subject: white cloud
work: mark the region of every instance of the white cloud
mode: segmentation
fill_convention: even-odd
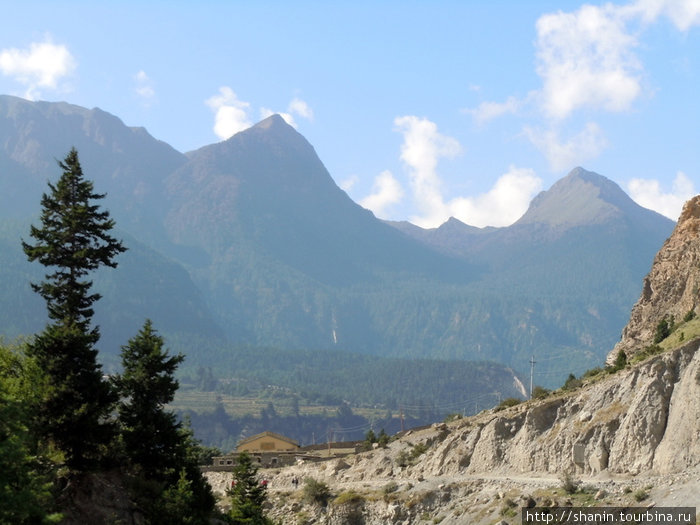
[[[401,149],[401,158],[408,169],[412,194],[420,212],[418,216],[411,217],[411,222],[425,228],[437,227],[451,217],[455,217],[468,224],[479,227],[488,226],[505,226],[513,223],[525,212],[533,196],[541,189],[542,181],[530,170],[511,167],[509,171],[498,179],[491,190],[475,197],[457,197],[447,201],[443,197],[441,180],[437,172],[438,161],[442,158],[454,157],[462,151],[460,144],[453,138],[440,134],[433,122],[413,116],[405,116],[394,119],[397,130],[403,133],[404,139]],[[387,194],[392,195],[391,191],[387,189]]]
[[[295,119],[294,115],[304,118],[308,120],[313,120],[313,112],[306,102],[298,98],[294,98],[289,104],[286,112],[279,112],[265,107],[261,108],[260,113],[262,120],[274,114],[278,114],[291,126],[297,129],[298,125]]]
[[[630,195],[639,205],[653,210],[675,221],[678,219],[684,203],[689,199],[695,195],[694,184],[686,174],[679,170],[673,182],[671,191],[667,193],[663,191],[658,180],[650,179],[631,179],[627,185]]]
[[[288,124],[296,129],[299,128],[292,114],[285,112],[278,112],[263,106],[260,110],[260,118],[264,119],[275,114],[279,114]]]
[[[502,175],[488,192],[475,197],[459,197],[446,204],[450,215],[468,224],[479,227],[490,226],[507,226],[518,220],[527,210],[532,198],[542,189],[542,180],[536,176],[533,170],[511,166],[508,172]]]
[[[240,101],[234,91],[230,87],[224,86],[219,89],[219,94],[209,98],[205,102],[215,113],[215,120],[214,131],[218,137],[224,140],[252,125],[248,117],[248,109],[250,105],[248,102]]]
[[[637,46],[637,39],[629,33],[626,26],[628,11],[612,4],[600,6],[584,5],[577,11],[572,13],[558,12],[541,16],[536,23],[537,37],[536,46],[537,72],[543,80],[541,102],[546,115],[555,119],[564,119],[580,108],[587,107],[615,112],[627,110],[641,92],[641,64],[632,50]]]
[[[545,131],[524,127],[524,133],[537,149],[543,153],[554,171],[560,171],[569,170],[598,156],[603,149],[608,145],[601,128],[593,122],[588,122],[581,132],[565,141],[561,139],[559,131],[553,127]]]
[[[395,179],[390,171],[386,170],[376,177],[373,185],[371,194],[359,201],[360,205],[372,211],[376,216],[383,217],[390,206],[399,202],[403,196],[403,190],[399,182]]]
[[[148,76],[143,70],[140,70],[134,77],[136,84],[135,90],[138,96],[147,104],[154,99],[155,95],[155,91],[152,80]]]
[[[686,31],[691,27],[695,25],[700,25],[700,2],[697,0],[638,0],[638,1],[625,7],[624,10],[632,16],[640,16],[644,22],[648,23],[653,22],[661,16],[667,16],[679,30]]]
[[[439,225],[450,216],[445,216],[445,206],[441,192],[441,181],[436,171],[438,160],[444,157],[453,157],[461,153],[461,146],[456,139],[438,133],[436,124],[426,119],[413,116],[404,116],[395,118],[394,124],[397,130],[403,134],[404,141],[401,147],[401,160],[408,166],[410,183],[414,198],[422,216],[413,218],[412,222],[421,226],[426,225]]]
[[[345,191],[346,192],[350,192],[351,189],[356,185],[359,180],[359,178],[357,175],[353,175],[345,179],[339,183],[339,187]]]
[[[76,63],[66,46],[53,44],[48,36],[44,42],[36,43],[31,43],[28,49],[22,49],[11,48],[0,51],[0,71],[5,75],[12,77],[18,82],[28,87],[24,96],[29,99],[34,99],[41,96],[40,88],[57,89],[61,79],[71,74],[76,69]]]
[[[306,102],[300,99],[295,97],[290,103],[288,107],[288,111],[293,114],[295,114],[308,120],[313,120],[313,111]]]
[[[490,102],[484,102],[482,103],[474,109],[466,109],[464,112],[472,115],[474,119],[479,125],[484,124],[493,119],[509,113],[512,114],[516,113],[521,103],[516,97],[509,96],[504,103]]]

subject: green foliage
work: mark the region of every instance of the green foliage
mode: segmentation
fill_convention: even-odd
[[[396,460],[399,467],[404,467],[416,464],[418,458],[422,455],[427,451],[429,447],[429,443],[417,443],[412,446],[410,450],[405,449],[400,451],[397,456]]]
[[[183,355],[170,356],[164,346],[164,341],[153,328],[151,321],[147,320],[139,333],[122,348],[122,360],[123,372],[114,378],[114,383],[122,398],[118,406],[120,433],[125,453],[133,465],[137,466],[146,478],[163,480],[173,465],[177,465],[178,455],[181,444],[180,425],[173,414],[164,409],[165,405],[173,400],[178,384],[173,375],[178,366],[184,359]]]
[[[365,497],[352,490],[351,490],[340,493],[333,501],[333,505],[356,504],[365,501]]]
[[[267,498],[266,488],[258,479],[257,469],[248,453],[244,452],[239,455],[233,471],[233,485],[228,493],[232,505],[229,516],[234,525],[272,525],[271,521],[264,516],[263,507]]]
[[[395,481],[391,481],[382,487],[382,493],[386,496],[395,492],[398,490],[398,485]]]
[[[310,477],[309,477],[304,480],[303,495],[305,501],[309,503],[316,503],[325,506],[330,498],[331,494],[329,487],[324,483]]]
[[[412,448],[409,454],[409,459],[414,462],[429,449],[429,445],[425,443],[416,443]]]
[[[673,320],[672,316],[670,324],[666,318],[661,319],[657,325],[653,341],[655,345],[659,343],[665,339],[671,334],[673,326]]]
[[[633,497],[635,501],[639,502],[643,501],[649,497],[649,493],[645,490],[643,489],[639,489],[633,493]]]
[[[663,348],[658,344],[654,344],[646,347],[641,351],[637,353],[633,356],[632,362],[635,363],[639,362],[653,355],[657,355],[663,352]]]
[[[35,381],[31,381],[40,373],[31,361],[16,350],[0,346],[0,524],[30,524],[55,523],[62,519],[60,515],[50,513],[48,509],[52,506],[52,496],[50,490],[50,471],[43,466],[44,459],[36,454],[38,444],[28,424],[31,420],[30,415],[32,404],[32,388],[41,386]]]
[[[617,355],[615,360],[614,365],[606,367],[605,369],[608,374],[612,374],[618,372],[626,367],[628,362],[626,353],[622,350],[620,350]]]
[[[543,399],[550,395],[551,391],[552,390],[550,390],[538,385],[533,388],[532,394],[532,398],[535,399]]]
[[[87,273],[102,266],[116,267],[115,257],[126,249],[109,234],[115,223],[109,218],[109,211],[101,211],[94,201],[104,198],[104,194],[94,193],[92,182],[84,178],[77,151],[73,148],[59,165],[64,172],[56,184],[48,183],[51,193],[42,195],[41,229],[31,225],[30,234],[37,242],[33,246],[22,241],[23,248],[30,261],[38,260],[43,266],[56,269],[46,276],[46,281],[31,286],[46,300],[50,319],[65,325],[76,325],[85,333],[90,332],[90,321],[93,314],[92,304],[100,298],[100,294],[88,294],[93,282],[84,279]]]
[[[582,386],[583,383],[581,379],[577,379],[574,374],[569,374],[561,390],[568,391],[574,390]]]
[[[378,444],[381,448],[385,448],[388,444],[390,440],[390,438],[383,428],[382,428],[377,438],[377,442]]]
[[[510,397],[503,400],[497,405],[495,409],[496,411],[500,411],[506,408],[507,408],[518,405],[518,404],[522,403],[522,400],[517,398],[511,397]]]
[[[690,309],[685,315],[683,318],[684,323],[685,322],[688,322],[696,318],[697,315],[693,309]]]
[[[49,326],[28,345],[27,352],[46,373],[46,385],[32,413],[34,420],[33,424],[42,438],[55,444],[65,455],[66,466],[73,469],[83,470],[96,468],[109,453],[109,446],[115,434],[114,424],[109,420],[116,397],[108,382],[103,379],[101,368],[97,362],[97,351],[94,347],[92,334],[87,334],[75,325],[54,324]]]
[[[164,490],[157,501],[154,511],[149,513],[149,523],[153,525],[208,525],[210,522],[206,515],[199,515],[191,511],[197,507],[197,500],[193,486],[193,482],[189,479],[185,469],[180,471],[177,483],[169,486]]]
[[[42,196],[41,228],[31,226],[30,233],[37,243],[32,245],[22,241],[24,251],[30,261],[38,260],[43,266],[54,269],[43,282],[31,286],[46,300],[49,317],[53,322],[28,346],[28,352],[48,375],[48,386],[36,409],[36,427],[65,453],[68,467],[79,470],[94,468],[102,460],[113,437],[113,426],[106,422],[115,400],[109,384],[104,381],[94,345],[99,339],[99,329],[91,327],[92,305],[100,296],[89,291],[93,283],[85,278],[88,273],[102,266],[116,267],[115,257],[125,250],[121,243],[108,234],[114,225],[107,211],[101,211],[93,202],[105,196],[94,193],[92,182],[84,179],[76,150],[72,149],[60,165],[64,172],[55,185],[49,183],[50,193]]]
[[[581,482],[574,479],[570,472],[567,471],[562,473],[560,477],[562,489],[568,494],[575,494]]]
[[[603,369],[599,367],[595,367],[586,371],[582,376],[584,378],[591,378],[596,376],[600,374],[604,371]]]

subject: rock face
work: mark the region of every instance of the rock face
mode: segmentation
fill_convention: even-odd
[[[690,311],[695,312],[700,301],[700,196],[696,196],[686,203],[674,231],[664,244],[654,259],[650,273],[644,278],[641,296],[633,308],[628,325],[624,329],[621,340],[608,356],[608,363],[614,361],[619,351],[623,350],[629,357],[653,342],[657,325],[662,320],[671,316],[677,321],[682,319]]]

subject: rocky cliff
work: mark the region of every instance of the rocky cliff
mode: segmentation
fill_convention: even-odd
[[[675,323],[696,312],[700,299],[700,196],[696,196],[686,203],[674,230],[655,257],[650,273],[644,278],[641,296],[633,308],[628,325],[624,329],[621,340],[608,356],[608,363],[614,361],[619,351],[623,350],[630,357],[654,342],[658,325],[664,318],[669,323]]]

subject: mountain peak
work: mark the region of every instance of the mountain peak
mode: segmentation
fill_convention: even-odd
[[[268,130],[277,127],[281,126],[286,127],[291,127],[280,114],[273,114],[254,125],[253,128]]]
[[[533,199],[527,212],[516,224],[526,224],[541,223],[556,227],[571,227],[580,225],[605,223],[612,218],[635,209],[641,209],[616,183],[605,177],[577,166],[566,176],[558,181],[548,190],[542,192]]]

